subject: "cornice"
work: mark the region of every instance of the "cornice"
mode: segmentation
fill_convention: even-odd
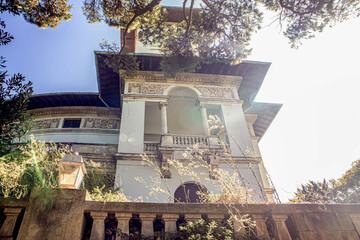
[[[117,118],[117,116],[112,113],[108,108],[104,107],[53,107],[49,108],[45,108],[29,110],[28,113],[34,117],[36,118],[43,117],[48,117],[70,115],[84,116],[88,115],[105,116],[109,116]]]
[[[147,71],[138,71],[138,74],[134,77],[124,77],[124,81],[145,82],[150,82],[173,83],[185,83],[195,85],[208,85],[225,86],[229,86],[239,88],[242,81],[242,77],[240,76],[219,75],[211,74],[187,73],[179,73],[175,78],[171,78],[164,76],[163,72]]]

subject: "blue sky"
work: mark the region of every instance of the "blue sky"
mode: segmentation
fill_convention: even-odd
[[[273,62],[258,95],[256,101],[283,103],[283,107],[260,143],[260,147],[266,167],[276,186],[281,198],[285,202],[301,183],[311,180],[320,180],[340,177],[360,155],[360,112],[359,108],[360,98],[360,73],[359,69],[360,43],[360,19],[354,19],[325,30],[313,39],[305,41],[299,50],[291,50],[287,40],[283,37],[277,23],[267,26],[272,20],[272,15],[266,14],[264,28],[254,35],[251,44],[254,53],[248,59]],[[39,29],[35,26],[25,22],[22,17],[6,15],[7,30],[12,33],[15,38],[9,45],[0,47],[0,55],[5,56],[9,73],[21,73],[34,83],[35,93],[61,92],[97,92],[97,85],[94,56],[94,50],[100,50],[99,43],[105,38],[111,41],[119,41],[119,32],[101,23],[88,25],[81,9],[81,1],[73,0],[72,19],[68,22],[63,22],[57,29]],[[178,1],[163,1],[164,5],[175,5]]]

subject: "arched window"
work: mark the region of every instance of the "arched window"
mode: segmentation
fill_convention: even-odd
[[[203,135],[202,120],[201,114],[199,108],[196,104],[198,96],[196,92],[190,88],[184,87],[175,87],[169,91],[168,96],[169,96],[167,112],[168,121],[168,128],[169,132],[173,134],[196,135]]]
[[[177,203],[177,202],[184,203],[198,203],[203,202],[203,198],[202,200],[203,195],[208,193],[207,189],[203,186],[199,184],[193,183],[186,183],[183,185],[179,186],[176,190],[174,194],[174,202]]]

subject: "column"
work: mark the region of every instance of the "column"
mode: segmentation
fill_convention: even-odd
[[[140,216],[141,224],[141,234],[145,235],[146,236],[153,236],[154,234],[154,230],[153,232],[154,225],[153,225],[155,217],[156,219],[156,214],[152,213],[140,213],[139,218]]]
[[[107,218],[108,214],[105,212],[91,212],[90,214],[93,219],[93,223],[90,238],[90,240],[101,240],[105,239],[105,219]]]
[[[166,134],[168,133],[167,120],[167,109],[168,103],[166,102],[160,102],[161,118],[161,131],[162,135]]]
[[[232,220],[234,225],[234,231],[236,236],[245,236],[246,232],[246,226],[244,225],[244,221],[241,216],[232,216]]]
[[[168,232],[173,233],[177,231],[177,228],[176,223],[179,217],[179,215],[177,214],[164,214],[163,213],[162,218],[165,224],[165,232]]]
[[[354,213],[356,214],[349,214],[350,217],[352,221],[359,236],[360,236],[360,214],[358,213]]]
[[[4,211],[5,216],[6,214],[6,218],[0,230],[0,238],[8,238],[10,239],[12,237],[17,218],[20,213],[22,209],[20,208],[5,208]]]
[[[253,214],[252,216],[252,220],[256,221],[255,222],[256,227],[256,231],[257,237],[268,239],[270,239],[267,229],[267,227],[265,221],[266,221],[265,217],[261,214]]]
[[[208,218],[209,220],[213,220],[217,222],[221,222],[224,218],[224,214],[208,214]]]
[[[132,213],[117,213],[119,212],[115,213],[115,218],[116,218],[118,223],[117,228],[118,229],[122,232],[120,233],[129,234],[129,223],[132,216]]]
[[[144,132],[145,110],[145,101],[124,100],[123,103],[121,122],[119,138],[118,149],[118,153],[131,153],[142,154],[144,151]]]
[[[203,124],[202,122],[204,134],[209,137],[210,133],[208,122],[207,114],[206,109],[206,105],[204,104],[200,104],[200,108]]]
[[[258,145],[259,137],[256,136],[255,133],[253,126],[254,122],[255,122],[256,118],[255,119],[247,124],[251,138],[255,156],[259,158],[259,169],[263,185],[264,191],[266,195],[267,201],[271,202],[275,202],[274,199],[273,192],[274,194],[274,189],[271,188],[268,177],[261,155],[260,150]]]
[[[276,236],[278,240],[290,240],[292,239],[286,225],[285,221],[287,220],[288,216],[283,214],[273,214],[272,216],[275,223]]]
[[[253,150],[251,138],[247,125],[244,113],[242,107],[242,102],[240,101],[236,103],[222,104],[221,106],[224,118],[224,124],[226,128],[228,136],[231,153],[233,157],[244,157],[244,153],[248,158],[252,156],[244,151],[248,149]]]
[[[185,220],[189,221],[193,221],[200,220],[201,218],[201,214],[185,214]]]

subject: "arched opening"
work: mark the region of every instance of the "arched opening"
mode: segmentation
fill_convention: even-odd
[[[199,203],[204,202],[204,198],[202,197],[208,193],[207,189],[203,186],[197,183],[185,183],[177,188],[174,194],[174,202],[177,203]]]
[[[168,124],[168,129],[169,133],[173,134],[194,135],[204,135],[203,127],[202,125],[203,123],[199,107],[196,104],[198,95],[192,89],[185,87],[175,87],[169,91],[168,110],[167,114]]]

